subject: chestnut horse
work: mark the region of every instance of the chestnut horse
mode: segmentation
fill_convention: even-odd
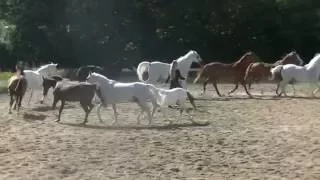
[[[238,61],[231,63],[227,64],[219,62],[212,62],[205,65],[199,73],[197,77],[194,81],[196,84],[201,77],[207,78],[206,79],[203,85],[203,94],[204,94],[206,90],[206,86],[208,82],[212,82],[217,94],[221,97],[221,95],[217,87],[217,83],[219,80],[223,80],[226,78],[231,78],[236,86],[233,90],[229,91],[228,95],[229,95],[234,92],[238,88],[238,84],[241,83],[243,86],[247,94],[250,95],[245,84],[244,78],[246,70],[249,65],[250,64],[254,62],[257,57],[254,52],[246,52]]]
[[[248,85],[248,89],[252,89],[251,88],[252,83],[257,83],[262,81],[263,80],[267,80],[269,76],[270,78],[271,76],[271,71],[270,73],[271,68],[275,67],[278,65],[293,64],[297,65],[301,65],[303,64],[303,60],[302,60],[297,52],[293,51],[287,54],[281,59],[272,64],[268,63],[258,62],[251,63],[246,70],[245,77],[245,81]],[[277,87],[277,92],[278,90],[279,84]]]

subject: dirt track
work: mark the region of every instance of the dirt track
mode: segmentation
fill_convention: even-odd
[[[134,104],[125,104],[119,105],[119,114],[120,127],[111,127],[112,112],[110,107],[102,113],[107,124],[100,124],[96,116],[96,109],[90,114],[88,126],[84,127],[77,125],[83,121],[83,112],[77,104],[70,104],[63,113],[61,123],[54,122],[58,111],[49,110],[50,98],[46,105],[41,105],[34,101],[29,108],[25,103],[25,108],[19,116],[7,114],[7,104],[8,98],[6,94],[0,96],[0,109],[3,113],[0,122],[0,179],[147,179],[314,179],[320,179],[320,99],[288,98],[275,99],[270,95],[266,96],[262,99],[249,99],[244,94],[242,88],[231,97],[225,98],[217,98],[215,92],[211,91],[212,87],[208,86],[209,91],[204,97],[200,96],[200,85],[188,85],[192,93],[199,98],[196,102],[201,112],[195,112],[194,119],[198,121],[210,121],[209,125],[202,126],[192,125],[185,116],[181,123],[170,126],[162,120],[162,115],[158,112],[155,116],[155,126],[147,127],[147,121],[142,121],[142,126],[136,126],[136,118],[139,108]],[[272,85],[259,85],[266,93],[273,94]],[[224,94],[233,87],[229,85],[219,85]],[[179,112],[171,112],[171,119]]]

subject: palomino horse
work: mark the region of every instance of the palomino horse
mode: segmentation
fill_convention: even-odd
[[[256,83],[261,81],[263,80],[267,80],[271,75],[270,69],[278,65],[293,64],[301,66],[303,64],[303,60],[300,58],[299,54],[294,51],[291,52],[287,54],[281,59],[272,64],[260,62],[257,62],[251,63],[248,67],[246,71],[245,77],[245,81],[248,85],[248,88],[251,89],[251,87],[252,83],[256,82]],[[277,90],[279,86],[280,85],[277,85]]]
[[[99,98],[101,97],[101,95],[100,90],[98,85],[85,82],[81,82],[65,84],[59,81],[53,91],[54,99],[52,106],[53,109],[55,109],[56,105],[59,100],[61,100],[61,105],[59,111],[58,119],[57,122],[59,122],[61,118],[61,114],[64,107],[66,101],[79,102],[81,106],[85,112],[85,116],[83,124],[86,124],[88,116],[94,106],[92,103],[92,100],[96,92]],[[100,98],[101,102],[103,102],[103,99],[101,99]]]
[[[140,81],[146,83],[154,84],[157,82],[164,82],[168,79],[170,67],[171,65],[167,63],[164,63],[159,61],[147,62],[149,61],[144,61],[140,63],[139,64],[137,68],[137,74]],[[191,64],[194,62],[201,64],[202,60],[200,56],[196,51],[192,50],[191,49],[188,53],[183,56],[182,56],[177,59],[178,65],[178,67],[181,73],[181,75],[187,79]],[[182,87],[186,88],[186,81],[185,79],[182,83]],[[145,75],[148,78],[144,78]]]
[[[100,122],[102,122],[100,111],[101,105],[105,107],[109,104],[111,104],[114,112],[114,120],[113,124],[117,124],[117,115],[116,104],[122,103],[133,102],[137,103],[141,109],[140,113],[137,119],[137,124],[139,124],[141,115],[145,112],[147,112],[149,124],[152,124],[152,115],[150,109],[148,105],[148,102],[150,99],[154,109],[156,106],[157,101],[155,96],[154,98],[153,88],[155,86],[153,85],[140,82],[123,83],[112,80],[100,74],[96,73],[90,73],[87,78],[87,82],[99,84],[102,96],[104,103],[103,102],[98,106],[97,113]]]
[[[208,82],[212,82],[217,94],[221,97],[221,95],[217,87],[217,83],[219,80],[223,80],[226,78],[232,78],[236,86],[233,90],[229,91],[228,96],[232,93],[238,88],[238,84],[241,83],[243,86],[248,95],[249,95],[248,91],[245,85],[244,78],[246,69],[248,65],[255,61],[256,57],[255,53],[251,52],[247,52],[237,61],[233,63],[227,64],[219,62],[212,62],[205,65],[198,75],[194,82],[195,84],[202,76],[206,79],[203,85],[203,94],[204,94],[206,90],[206,86]]]
[[[281,96],[283,92],[286,97],[286,90],[285,92],[286,85],[292,83],[292,84],[297,83],[309,83],[311,87],[314,83],[317,87],[313,92],[312,90],[311,96],[315,96],[315,93],[319,90],[320,86],[318,83],[320,75],[320,53],[317,53],[310,61],[309,63],[303,66],[298,66],[293,64],[279,65],[275,67],[270,70],[272,75],[271,80],[277,79],[280,80],[280,85],[281,92],[277,96]]]
[[[28,102],[29,105],[31,100],[31,99],[33,95],[33,91],[36,89],[40,89],[42,87],[43,81],[43,77],[48,77],[53,75],[57,72],[57,68],[58,64],[52,63],[41,66],[39,69],[38,69],[34,71],[32,70],[24,70],[25,76],[28,82],[28,89],[31,90],[30,96]],[[42,97],[42,102],[44,98],[45,97]]]
[[[21,103],[27,89],[28,84],[26,79],[22,72],[19,73],[11,77],[8,82],[8,91],[10,98],[9,109],[9,113],[13,113],[11,111],[12,106],[15,100],[14,110],[17,106],[17,111],[18,113],[21,106]]]

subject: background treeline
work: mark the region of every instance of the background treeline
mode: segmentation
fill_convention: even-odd
[[[81,64],[94,64],[104,66],[113,74],[119,72],[119,68],[135,66],[144,59],[154,60],[169,61],[184,54],[190,49],[196,50],[206,62],[215,61],[232,62],[248,50],[255,51],[264,62],[273,62],[286,53],[292,50],[297,50],[305,61],[309,61],[320,46],[320,0],[315,0],[0,0],[0,69],[10,69],[19,59],[35,65],[51,60],[60,63],[66,67],[77,67]]]

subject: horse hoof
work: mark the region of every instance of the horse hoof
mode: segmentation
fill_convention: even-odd
[[[43,104],[43,100],[40,100],[40,104]]]
[[[12,114],[11,110],[10,112],[9,110],[8,114]]]
[[[56,119],[55,122],[60,122],[60,119]]]

